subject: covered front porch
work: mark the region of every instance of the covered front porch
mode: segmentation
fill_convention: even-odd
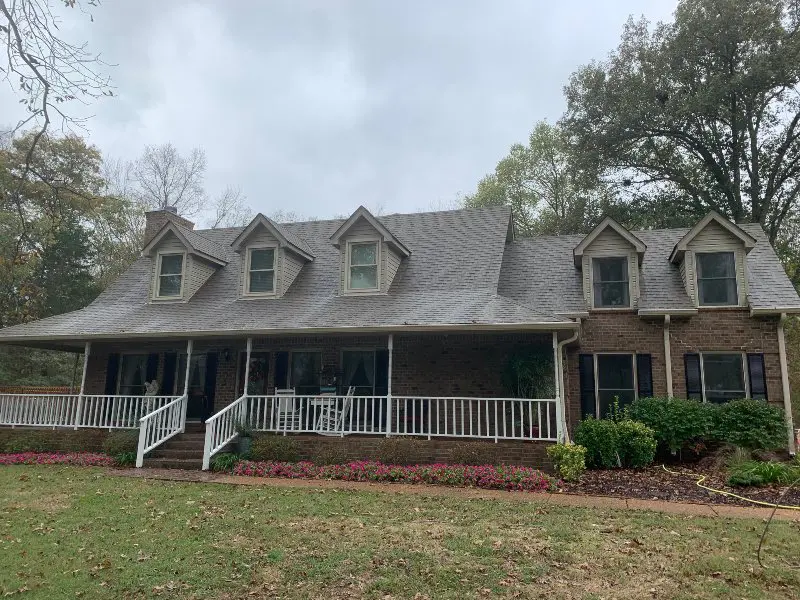
[[[358,335],[290,335],[224,339],[96,341],[83,345],[84,358],[80,390],[71,394],[0,394],[0,425],[116,429],[139,429],[139,466],[150,451],[184,431],[187,422],[205,423],[204,467],[208,467],[211,457],[234,441],[242,428],[279,434],[317,434],[331,436],[417,436],[428,439],[437,438],[536,441],[556,441],[563,436],[563,400],[558,348],[572,332],[529,332],[431,333],[402,333]]]

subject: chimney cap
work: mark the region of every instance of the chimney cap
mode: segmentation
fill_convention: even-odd
[[[166,205],[168,206],[164,206],[162,210],[173,214],[177,214],[177,208],[176,206]]]

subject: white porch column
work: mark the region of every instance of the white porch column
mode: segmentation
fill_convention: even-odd
[[[85,384],[87,375],[88,365],[91,347],[91,342],[87,341],[85,344],[83,369],[79,393],[77,400],[75,417],[74,422],[74,428],[76,431],[81,424],[81,416],[83,404],[83,398],[85,391]]]
[[[191,363],[193,347],[193,340],[190,338],[187,342],[187,356],[183,394],[183,404],[181,414],[181,433],[185,432],[185,426],[188,403],[188,398],[189,380],[191,369]]]
[[[558,332],[554,331],[552,335],[554,356],[554,373],[555,385],[554,383],[556,410],[557,432],[557,439],[560,443],[564,441],[562,396],[561,385],[561,360],[558,339]]]
[[[784,312],[780,317],[778,327],[778,338],[779,358],[781,370],[782,390],[785,416],[788,438],[788,449],[791,456],[796,454],[796,450],[793,420],[792,416],[791,393],[788,370],[785,339],[784,324],[787,316]]]
[[[250,364],[252,349],[252,338],[248,337],[246,343],[246,358],[243,388],[243,393],[242,395],[245,399],[240,410],[239,421],[243,422],[246,416],[247,408],[247,400],[250,369]]]
[[[673,383],[672,366],[671,353],[670,330],[670,315],[666,314],[664,318],[664,329],[663,333],[664,337],[665,367],[666,374],[667,394],[668,397],[673,397]]]
[[[394,339],[393,334],[389,334],[387,346],[388,350],[387,386],[386,415],[386,437],[389,437],[391,433],[392,415],[392,382],[393,360],[393,343]]]

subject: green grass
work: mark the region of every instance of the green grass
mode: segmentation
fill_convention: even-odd
[[[20,598],[438,598],[529,597],[580,598],[792,598],[800,586],[800,571],[790,569],[786,561],[798,563],[800,524],[773,522],[766,550],[768,569],[758,567],[755,553],[762,526],[758,521],[677,516],[644,512],[570,508],[515,500],[482,500],[372,492],[297,489],[160,482],[110,476],[98,468],[0,467],[0,595],[19,593]]]

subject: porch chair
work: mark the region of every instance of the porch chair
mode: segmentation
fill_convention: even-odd
[[[289,388],[285,389],[276,389],[275,393],[277,397],[276,422],[276,426],[278,430],[287,431],[294,431],[299,429],[300,421],[299,423],[298,400],[294,388]]]
[[[355,390],[355,386],[350,386],[346,395],[342,402],[341,408],[338,407],[336,401],[332,402],[328,405],[323,407],[322,411],[316,422],[316,432],[321,435],[341,435],[344,429],[344,424],[350,413]]]

